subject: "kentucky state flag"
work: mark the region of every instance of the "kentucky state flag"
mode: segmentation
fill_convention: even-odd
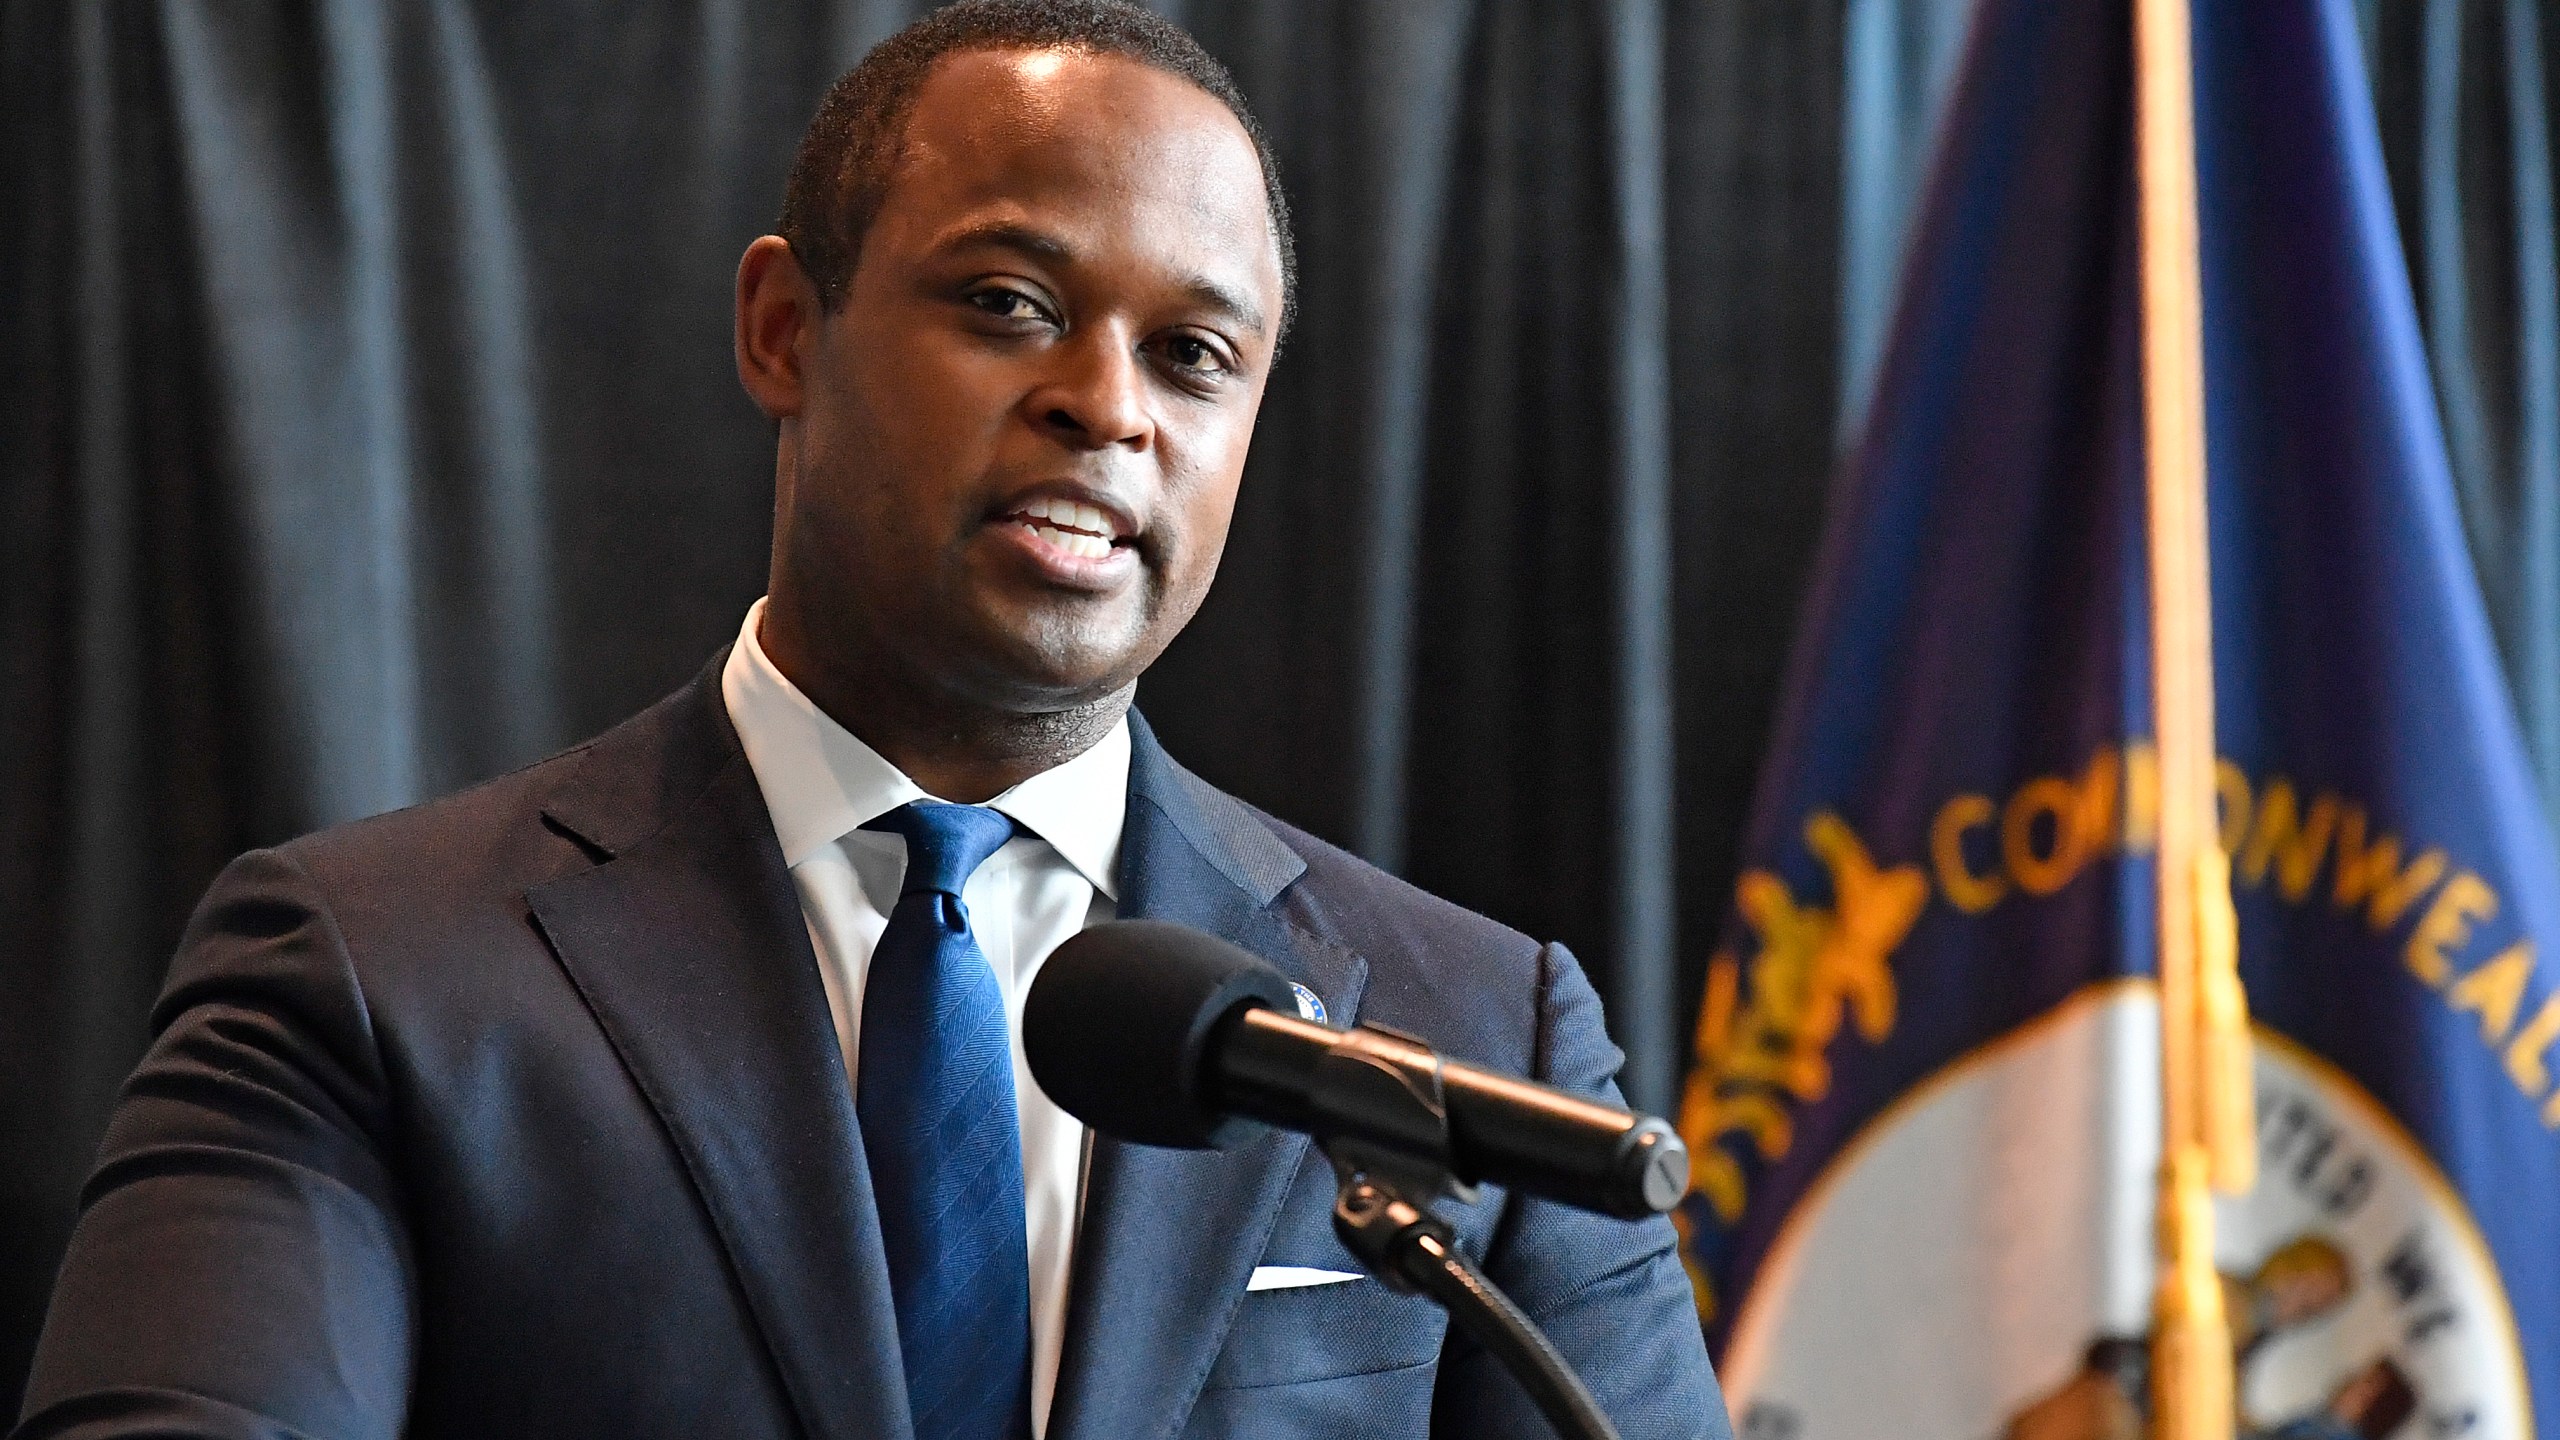
[[[2159,1112],[2135,195],[2128,0],[1984,0],[1943,136],[1870,421],[1843,478],[1725,944],[1713,963],[1683,1119],[1698,1177],[1680,1216],[1712,1342],[1746,1440],[2087,1440],[2144,1435]],[[2465,552],[2348,0],[2195,0],[2221,803],[2255,1029],[2261,1183],[2217,1212],[2245,1436],[2560,1438],[2560,883]]]

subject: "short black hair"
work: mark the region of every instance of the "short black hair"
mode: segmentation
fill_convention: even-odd
[[[929,14],[882,42],[830,87],[805,133],[788,179],[778,229],[830,312],[842,302],[867,232],[883,202],[917,95],[936,64],[947,56],[969,51],[1063,49],[1124,57],[1189,82],[1217,99],[1235,116],[1254,145],[1264,180],[1267,207],[1279,254],[1283,295],[1279,331],[1284,335],[1294,317],[1297,282],[1293,233],[1271,146],[1229,72],[1179,25],[1123,0],[961,0]]]

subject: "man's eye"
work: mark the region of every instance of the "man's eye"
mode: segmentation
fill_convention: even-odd
[[[1205,374],[1223,373],[1229,368],[1223,354],[1212,344],[1196,337],[1177,335],[1166,342],[1165,351],[1168,358],[1179,368]]]
[[[1035,300],[1019,291],[1005,288],[994,288],[975,292],[967,297],[969,303],[992,317],[1007,320],[1046,320],[1046,312]]]

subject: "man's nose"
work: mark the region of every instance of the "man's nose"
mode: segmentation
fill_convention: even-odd
[[[1132,343],[1114,327],[1099,326],[1073,336],[1051,351],[1054,372],[1029,399],[1038,423],[1072,447],[1096,450],[1120,446],[1142,451],[1152,446],[1153,428],[1142,358]]]

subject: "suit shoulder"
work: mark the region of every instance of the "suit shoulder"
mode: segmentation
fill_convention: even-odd
[[[1360,956],[1369,966],[1358,1019],[1416,1033],[1455,1057],[1529,1074],[1537,1064],[1542,1014],[1557,977],[1556,951],[1521,931],[1424,890],[1349,852],[1254,808],[1250,812],[1305,861],[1308,869],[1275,903],[1284,921]]]
[[[1289,894],[1328,911],[1353,910],[1375,915],[1378,921],[1437,944],[1474,952],[1495,952],[1533,958],[1543,945],[1524,932],[1423,889],[1342,848],[1255,807],[1244,806],[1307,863],[1307,872]]]
[[[388,811],[336,823],[283,842],[274,848],[315,874],[379,858],[414,856],[419,850],[436,848],[463,833],[486,834],[489,824],[520,819],[539,807],[539,798],[584,757],[595,743],[592,739],[464,788]]]
[[[637,838],[677,800],[710,784],[727,752],[704,709],[717,703],[698,680],[591,739],[461,790],[399,809],[327,827],[276,847],[333,893],[391,890],[458,898],[478,888],[511,893],[598,858],[590,846],[610,849]]]

